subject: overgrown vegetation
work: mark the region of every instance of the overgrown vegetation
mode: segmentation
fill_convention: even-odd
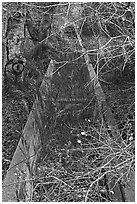
[[[35,164],[31,163],[29,170],[29,184],[31,185],[26,187],[26,182],[24,177],[24,185],[17,189],[17,201],[60,202],[98,202],[117,201],[119,195],[115,192],[115,185],[120,189],[121,200],[125,202],[124,188],[126,188],[134,171],[135,153],[135,141],[134,92],[135,86],[134,82],[135,62],[134,50],[135,14],[135,7],[134,3],[87,2],[89,3],[60,3],[49,5],[42,3],[20,3],[20,11],[24,14],[24,8],[29,10],[30,14],[38,27],[37,17],[39,19],[43,11],[48,13],[52,16],[51,33],[43,39],[37,44],[31,42],[28,38],[23,45],[27,44],[32,45],[26,51],[26,46],[22,47],[23,51],[21,52],[24,58],[24,52],[31,55],[26,62],[25,81],[21,82],[21,75],[16,93],[22,93],[26,94],[28,90],[32,96],[32,101],[36,100],[34,111],[35,127],[38,133],[41,145],[38,152],[37,144],[33,144],[37,154],[37,160]],[[114,138],[112,132],[112,126],[108,122],[104,116],[104,110],[99,107],[96,85],[99,80],[106,97],[107,105],[110,107],[118,127],[118,137]],[[49,90],[43,89],[39,89],[50,59],[54,60],[54,69],[50,83]],[[96,79],[91,80],[89,73],[90,68],[94,70],[96,74]],[[25,102],[25,106],[29,113],[28,105]],[[21,176],[23,172],[18,172],[17,176]],[[9,68],[8,78],[10,78],[11,73]],[[45,84],[48,83],[45,76]]]

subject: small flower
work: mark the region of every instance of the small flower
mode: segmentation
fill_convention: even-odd
[[[78,138],[77,143],[81,144],[81,139],[80,141]]]
[[[82,131],[84,132],[81,132],[81,135],[86,135],[86,132]]]
[[[100,188],[100,192],[102,193],[106,193],[106,188],[104,186],[101,190]]]
[[[39,171],[41,171],[41,168],[39,167],[36,169]]]
[[[130,127],[132,127],[132,124],[130,123],[127,125]]]
[[[109,124],[108,126],[108,130],[111,130],[112,128]]]
[[[71,145],[71,141],[68,141],[68,142],[67,146],[70,147]]]
[[[80,194],[77,195],[78,198],[82,198],[82,195]]]
[[[129,141],[132,141],[133,139],[133,137],[131,135],[129,138]]]
[[[113,194],[114,194],[114,191],[111,190],[110,193]]]
[[[68,148],[67,150],[67,154],[69,154],[70,150]]]

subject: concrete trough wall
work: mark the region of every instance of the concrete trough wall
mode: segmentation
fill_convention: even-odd
[[[28,191],[30,190],[30,186],[31,184],[29,172],[26,162],[29,160],[30,164],[34,164],[36,160],[37,156],[35,153],[34,146],[34,141],[37,146],[35,148],[39,147],[40,140],[39,139],[39,134],[36,130],[34,126],[35,120],[34,112],[36,108],[35,103],[36,105],[36,101],[35,100],[33,107],[33,111],[30,112],[27,122],[23,131],[23,136],[26,141],[28,146],[30,147],[28,153],[27,151],[25,155],[24,152],[24,147],[21,138],[20,140],[17,147],[10,165],[9,169],[5,178],[3,182],[2,189],[2,201],[5,202],[17,202],[17,184],[20,189],[22,184],[23,186],[24,181],[25,180],[23,179],[28,180],[26,184]],[[50,81],[52,77],[52,73],[54,69],[54,64],[52,60],[51,61],[47,70],[46,75],[43,80],[42,84],[40,88],[41,91],[47,93],[50,87]],[[17,172],[25,172],[25,176],[23,173],[21,177],[18,181],[17,176]],[[26,198],[22,198],[23,201]],[[29,199],[29,195],[28,195],[28,201]]]

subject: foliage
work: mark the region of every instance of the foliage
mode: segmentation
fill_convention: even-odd
[[[24,79],[22,89],[27,91],[31,87],[30,91],[36,100],[36,106],[34,111],[36,126],[41,142],[41,153],[38,155],[36,175],[31,169],[30,174],[35,175],[31,183],[33,191],[31,195],[31,201],[54,201],[58,202],[83,201],[93,202],[98,201],[115,201],[114,192],[114,186],[119,183],[126,187],[134,170],[134,136],[134,96],[135,40],[135,4],[132,2],[115,2],[59,3],[28,3],[20,3],[18,7],[23,16],[25,12],[24,8],[29,9],[34,26],[38,28],[43,16],[43,12],[52,16],[51,28],[51,34],[40,39],[37,45],[32,38],[22,41],[20,50],[23,57],[27,60],[26,65],[26,69],[23,73]],[[88,76],[88,69],[91,64],[96,74],[97,78],[100,82],[107,97],[107,101],[112,109],[120,131],[120,136],[121,143],[117,142],[118,137],[113,141],[111,137],[111,128],[102,117],[100,111],[96,105],[97,99],[91,91],[91,82]],[[42,80],[47,69],[47,64],[51,58],[54,62],[55,69],[52,74],[51,87],[48,93],[42,94],[39,90]],[[87,102],[71,103],[74,99],[82,100]],[[66,99],[66,102],[60,102],[61,99]],[[126,96],[130,91],[131,97]],[[31,33],[32,34],[37,29],[33,29]],[[10,5],[6,4],[7,8]],[[115,98],[112,101],[111,97]]]

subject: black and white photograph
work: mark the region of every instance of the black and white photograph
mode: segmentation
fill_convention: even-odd
[[[1,76],[2,86],[2,202],[135,202],[135,2],[111,1],[98,2],[86,1],[81,2],[53,1],[34,2],[30,1],[11,2],[1,1],[2,11],[2,72]]]

